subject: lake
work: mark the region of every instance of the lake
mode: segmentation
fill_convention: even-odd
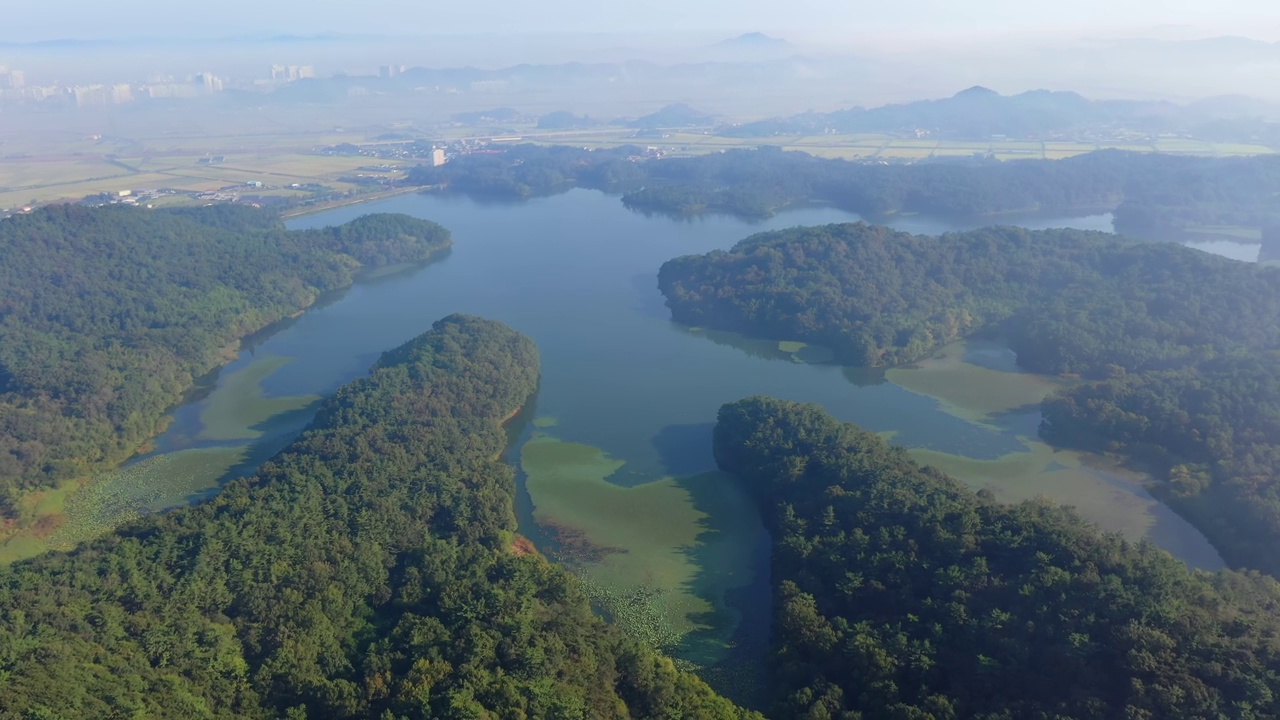
[[[711,452],[711,432],[719,405],[757,393],[820,403],[842,420],[853,421],[911,448],[915,456],[1010,501],[1042,495],[1077,506],[1084,516],[1133,538],[1149,538],[1195,566],[1216,569],[1222,561],[1200,534],[1149,495],[1142,479],[1100,456],[1055,450],[1037,441],[1038,403],[1059,381],[1020,372],[1008,350],[997,342],[962,342],[911,368],[869,370],[822,364],[830,355],[821,349],[681,326],[672,322],[656,287],[656,270],[670,257],[728,247],[755,231],[859,219],[835,208],[799,208],[758,224],[721,216],[679,221],[631,213],[616,198],[590,190],[515,204],[486,204],[455,196],[411,195],[292,220],[295,228],[341,223],[368,212],[400,212],[437,221],[453,231],[456,246],[440,261],[359,283],[263,338],[248,343],[240,358],[220,371],[205,396],[178,409],[154,453],[105,476],[65,500],[66,523],[47,541],[50,547],[68,547],[131,514],[172,507],[205,497],[229,477],[247,473],[289,441],[310,419],[318,399],[366,372],[379,354],[429,329],[434,320],[461,311],[502,321],[535,339],[543,356],[539,394],[512,423],[508,460],[518,468],[520,530],[548,555],[581,576],[596,602],[654,645],[667,648],[729,690],[752,683],[742,659],[760,656],[768,626],[768,540],[757,512],[732,478],[716,471]],[[1090,218],[1024,221],[1028,226],[1110,229],[1109,215]],[[959,229],[924,218],[902,217],[894,223],[915,233]]]

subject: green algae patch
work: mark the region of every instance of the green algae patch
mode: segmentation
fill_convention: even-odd
[[[1081,515],[1108,530],[1120,532],[1135,540],[1146,536],[1154,521],[1152,513],[1160,504],[1145,491],[1142,477],[1116,467],[1086,466],[1080,453],[1055,449],[1033,437],[1015,435],[1028,449],[992,459],[980,459],[926,449],[913,449],[908,452],[921,463],[932,465],[977,489],[988,489],[1004,502],[1019,502],[1040,496],[1075,507]],[[908,391],[937,399],[941,410],[975,424],[990,424],[1002,414],[1037,408],[1040,402],[1064,384],[1058,379],[1019,371],[1009,357],[990,356],[984,365],[970,361],[971,353],[1008,353],[1002,345],[993,342],[963,341],[946,346],[932,357],[913,366],[889,369],[886,378]]]
[[[535,428],[542,429],[557,427],[559,422],[556,418],[549,416],[539,416],[532,421],[532,423]]]
[[[802,363],[821,364],[834,362],[836,356],[834,351],[829,348],[798,341],[781,341],[777,343],[777,347],[780,352],[790,356],[793,361]]]
[[[68,482],[56,488],[49,489],[38,494],[34,503],[32,513],[36,518],[50,515],[61,514],[64,510],[67,498],[80,488],[76,483]]]
[[[753,553],[763,529],[756,512],[735,479],[718,471],[682,478],[665,477],[634,487],[617,486],[608,480],[626,464],[597,448],[541,435],[525,444],[520,455],[536,524],[553,540],[552,557],[577,573],[595,602],[634,636],[698,666],[712,665],[725,659],[742,616],[725,600],[728,592],[751,585],[756,573]]]
[[[261,437],[272,422],[308,412],[321,398],[314,395],[273,398],[264,397],[261,383],[292,360],[286,357],[268,357],[254,362],[228,377],[217,392],[211,395],[200,417],[203,428],[199,436],[202,441],[221,442],[251,440]]]
[[[48,538],[47,549],[68,550],[81,542],[91,539],[144,514],[188,503],[191,497],[203,494],[219,486],[247,456],[248,448],[213,448],[187,450],[155,456],[96,477],[65,500],[62,523]]]
[[[982,422],[1002,413],[1037,405],[1064,384],[1055,378],[1025,372],[1000,370],[972,363],[966,360],[969,343],[959,342],[948,346],[935,356],[908,367],[894,368],[886,371],[886,379],[907,390],[936,398],[942,402],[944,411],[970,421]]]
[[[1143,489],[1140,476],[1115,466],[1101,467],[1085,463],[1080,453],[1055,449],[1042,442],[1027,440],[1029,452],[1011,454],[995,460],[981,460],[927,450],[909,450],[910,455],[919,462],[938,468],[976,489],[988,489],[1002,502],[1019,502],[1041,496],[1062,504],[1074,506],[1081,515],[1106,530],[1118,532],[1133,540],[1145,538],[1155,523],[1155,512],[1162,506]]]
[[[754,358],[812,364],[830,364],[836,361],[836,352],[829,348],[798,341],[778,341],[750,336],[733,331],[715,330],[699,327],[676,326],[683,332],[701,337],[717,344],[733,347]]]
[[[1074,507],[1081,516],[1108,531],[1120,533],[1131,540],[1149,540],[1193,567],[1211,571],[1222,569],[1226,564],[1208,541],[1168,507],[1159,502],[1143,485],[1149,478],[1121,467],[1113,460],[1075,451],[1056,450],[1041,442],[1027,441],[1029,452],[1012,454],[995,460],[979,460],[927,450],[910,450],[910,455],[919,462],[938,468],[976,489],[988,489],[1001,501],[1016,502],[1042,497],[1057,503]]]
[[[7,565],[22,560],[38,556],[48,550],[46,540],[29,535],[16,535],[0,545],[0,565]]]
[[[908,451],[919,462],[936,467],[976,489],[990,490],[999,501],[1014,503],[1041,497],[1074,508],[1081,516],[1108,531],[1119,533],[1132,540],[1148,539],[1196,567],[1213,570],[1224,566],[1220,556],[1197,531],[1156,499],[1145,486],[1152,478],[1123,468],[1112,458],[1052,447],[1036,438],[1040,402],[1070,381],[1019,371],[1005,347],[989,341],[964,341],[947,346],[935,356],[912,367],[894,368],[886,372],[887,379],[908,391],[934,398],[942,411],[976,425],[986,426],[1016,439],[1026,450],[988,459],[919,448]]]

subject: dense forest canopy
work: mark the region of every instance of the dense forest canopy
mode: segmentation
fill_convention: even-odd
[[[154,717],[421,718],[740,718],[745,714],[696,679],[597,619],[574,578],[539,557],[511,553],[514,525],[514,470],[499,459],[507,438],[499,423],[537,390],[539,357],[531,340],[496,322],[451,315],[421,337],[383,355],[368,378],[353,382],[325,402],[308,430],[251,478],[235,481],[208,503],[148,518],[70,553],[52,553],[0,570],[0,718]]]
[[[1264,569],[1280,577],[1280,561],[1275,552],[1280,525],[1280,352],[1239,353],[1178,369],[1121,376],[1064,390],[1044,403],[1042,433],[1051,442],[1102,450],[1120,450],[1141,458],[1146,465],[1157,468],[1168,483],[1161,488],[1163,497],[1212,539],[1231,561]]]
[[[1145,542],[1134,546],[1115,534],[1102,534],[1067,510],[1038,501],[1009,506],[972,491],[936,470],[922,467],[872,433],[839,423],[817,406],[756,397],[722,407],[713,437],[720,467],[739,476],[761,506],[773,537],[774,631],[771,674],[775,699],[771,716],[780,718],[1089,719],[1265,718],[1280,715],[1280,586],[1266,576],[1196,572]]]
[[[744,240],[731,250],[675,259],[662,267],[658,280],[675,319],[688,324],[735,330],[773,338],[805,340],[833,347],[845,362],[863,365],[897,364],[924,358],[943,344],[986,330],[1003,331],[1022,366],[1038,372],[1080,374],[1089,381],[1046,401],[1044,434],[1055,441],[1131,453],[1168,482],[1168,501],[1208,536],[1229,563],[1280,573],[1280,561],[1272,550],[1280,541],[1280,385],[1274,367],[1280,344],[1280,270],[1232,261],[1171,244],[1136,243],[1105,234],[1065,230],[1029,231],[1005,226],[925,238],[858,223],[764,233]]]
[[[677,321],[815,342],[835,348],[850,363],[873,366],[918,361],[943,344],[998,324],[1009,332],[1021,364],[1037,371],[1104,377],[1120,369],[1130,372],[1175,367],[1235,351],[1280,347],[1280,272],[1172,245],[1131,242],[1109,234],[1071,230],[1030,231],[1011,227],[995,227],[934,237],[911,235],[880,226],[857,223],[792,229],[754,235],[728,250],[670,260],[659,270],[659,285]]]
[[[1007,161],[960,159],[898,164],[821,159],[806,154],[770,148],[738,150],[685,158],[645,159],[645,148],[633,146],[600,150],[522,145],[491,154],[465,154],[438,168],[419,167],[410,173],[410,181],[422,185],[443,185],[460,192],[493,197],[525,197],[558,193],[578,186],[623,194],[623,201],[632,209],[682,215],[717,211],[749,217],[766,217],[791,204],[823,201],[872,218],[905,211],[954,218],[1016,213],[1115,212],[1117,227],[1125,232],[1154,235],[1197,225],[1243,225],[1259,227],[1280,221],[1275,199],[1280,196],[1280,157],[1212,158],[1106,150],[1063,160]]]
[[[219,205],[193,209],[151,210],[118,206],[98,208],[53,206],[0,222],[0,518],[16,515],[22,493],[82,475],[99,464],[121,459],[156,431],[165,412],[197,378],[226,360],[238,339],[310,306],[322,293],[349,285],[360,267],[422,261],[452,243],[448,231],[433,223],[400,215],[368,215],[340,227],[288,232],[274,213],[246,206]]]

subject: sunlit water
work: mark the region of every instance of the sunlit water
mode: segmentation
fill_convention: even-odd
[[[758,657],[768,625],[768,541],[756,511],[731,477],[716,472],[709,439],[720,404],[757,394],[821,403],[842,420],[853,421],[912,448],[917,457],[1012,501],[1044,494],[1072,505],[1105,528],[1153,540],[1198,567],[1217,568],[1222,562],[1201,535],[1149,495],[1140,479],[1100,457],[1054,450],[1037,441],[1038,403],[1057,382],[1017,371],[1010,352],[995,343],[958,344],[914,368],[874,371],[823,364],[824,349],[683,327],[671,321],[655,282],[659,265],[676,256],[724,248],[757,231],[858,219],[832,208],[800,208],[756,225],[725,216],[680,221],[629,213],[616,198],[587,190],[516,204],[486,204],[451,196],[406,196],[294,220],[293,228],[337,224],[370,212],[401,212],[440,222],[454,233],[455,247],[443,260],[360,284],[257,343],[220,372],[210,394],[179,409],[153,455],[99,480],[66,503],[67,522],[50,543],[65,548],[128,513],[170,507],[205,497],[229,476],[244,474],[284,445],[311,417],[317,399],[366,372],[379,354],[423,332],[447,313],[467,312],[502,321],[534,338],[542,354],[542,389],[512,426],[513,444],[507,458],[521,469],[518,508],[523,532],[547,554],[582,576],[601,607],[619,616],[635,633],[706,669],[723,688],[745,684],[741,660]],[[1110,230],[1110,215],[1068,220],[1021,221],[1027,226]],[[961,228],[917,216],[894,221],[903,230],[932,233]]]

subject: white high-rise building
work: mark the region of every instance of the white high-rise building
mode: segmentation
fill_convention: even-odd
[[[25,74],[21,71],[15,70],[11,70],[6,66],[0,66],[0,89],[22,89],[25,85]]]
[[[104,106],[108,104],[110,96],[106,88],[101,83],[88,86],[77,86],[71,89],[75,100],[76,106],[81,108],[90,107]]]
[[[220,92],[223,88],[223,80],[219,77],[211,73],[206,71],[195,76],[195,83],[203,92],[208,93]]]

